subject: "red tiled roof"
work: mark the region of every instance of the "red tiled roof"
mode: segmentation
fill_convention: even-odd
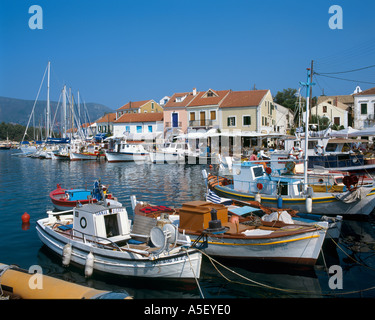
[[[152,100],[150,98],[149,100],[137,101],[131,101],[116,110],[130,109],[139,108],[148,102]]]
[[[368,89],[356,94],[355,95],[355,96],[362,95],[374,95],[375,93],[375,87]]]
[[[269,90],[250,90],[248,91],[231,91],[225,98],[220,105],[221,108],[230,107],[237,107],[254,106],[258,106],[261,101],[265,95],[268,91]]]
[[[114,122],[116,118],[116,113],[110,113],[103,115],[101,118],[96,121],[96,123],[101,123]]]
[[[189,105],[189,107],[193,106],[214,105],[218,105],[222,100],[230,91],[231,90],[219,90],[217,91],[210,89],[204,92],[199,92],[192,102]],[[212,96],[206,96],[207,91],[211,91],[215,94]]]
[[[157,113],[127,113],[123,114],[120,118],[113,122],[118,123],[126,123],[145,122],[149,122],[162,121],[163,119],[163,114],[164,113],[161,112]]]
[[[172,95],[172,96],[164,107],[164,108],[175,107],[184,107],[188,105],[197,95],[196,93],[195,97],[192,92],[184,92],[182,93],[176,93]],[[186,97],[183,101],[179,102],[176,102],[176,98],[180,97],[184,97],[182,96],[186,96]]]

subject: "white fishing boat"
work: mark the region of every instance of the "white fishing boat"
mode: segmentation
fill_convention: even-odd
[[[109,205],[105,202],[101,204],[91,203],[75,208],[71,211],[59,212],[47,211],[48,217],[38,220],[36,227],[39,238],[45,245],[58,255],[62,256],[63,264],[73,263],[85,267],[85,276],[90,276],[93,272],[98,271],[116,275],[150,278],[190,279],[199,278],[200,274],[202,256],[198,250],[189,248],[191,242],[189,237],[181,234],[172,226],[165,227],[159,224],[156,219],[140,216],[135,218],[132,227],[125,207]]]
[[[97,160],[105,156],[105,153],[101,150],[101,146],[99,144],[91,143],[87,143],[83,141],[73,141],[75,142],[71,145],[70,154],[70,160],[72,161],[85,160]]]
[[[210,256],[233,259],[247,260],[251,259],[306,265],[314,265],[318,259],[325,237],[329,222],[323,221],[308,225],[300,224],[287,223],[270,219],[262,219],[252,214],[252,207],[227,206],[203,201],[193,201],[184,204],[177,210],[173,211],[160,209],[154,210],[147,204],[140,203],[134,207],[136,215],[145,211],[151,216],[160,216],[161,220],[169,220],[179,227],[180,231],[194,239],[193,245],[202,250]],[[241,209],[242,215],[235,214],[236,209]],[[244,209],[248,209],[248,216],[244,217]]]
[[[141,162],[149,160],[149,153],[142,144],[131,144],[124,140],[122,140],[115,144],[113,151],[106,151],[105,155],[108,162],[120,162],[135,161],[135,162],[139,161]]]
[[[151,162],[156,163],[185,163],[186,145],[187,144],[178,142],[176,143],[167,143],[166,142],[164,146],[158,148],[152,152],[150,152],[150,158]]]

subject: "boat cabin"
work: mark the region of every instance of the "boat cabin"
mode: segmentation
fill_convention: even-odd
[[[128,218],[127,212],[125,207],[113,206],[107,206],[96,204],[90,204],[92,203],[74,208],[73,216],[73,228],[75,232],[81,233],[86,236],[90,236],[107,239],[113,242],[121,241],[130,239],[130,221]]]
[[[255,164],[251,162],[241,162],[243,163],[233,165],[233,189],[246,193],[251,193],[255,194],[257,193],[274,196],[278,195],[294,197],[298,195],[299,196],[303,190],[303,181],[300,179],[295,179],[291,177],[283,176],[272,176],[266,172],[262,164]]]
[[[143,145],[137,144],[129,144],[128,142],[124,141],[120,141],[120,142],[115,144],[114,151],[114,152],[129,153],[147,153]]]

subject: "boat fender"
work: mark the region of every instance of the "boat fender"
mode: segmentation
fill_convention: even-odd
[[[310,197],[306,197],[306,209],[307,213],[311,213],[312,211],[312,198]]]
[[[64,246],[62,256],[62,262],[63,266],[69,266],[71,258],[72,251],[72,247],[70,243],[68,243]]]
[[[259,202],[260,204],[261,200],[261,196],[260,193],[256,193],[255,196],[255,201]]]
[[[281,196],[278,196],[277,201],[277,208],[281,209],[282,207],[283,200]]]
[[[93,273],[94,260],[94,256],[91,251],[87,256],[86,258],[85,269],[85,276],[86,278],[90,277]]]

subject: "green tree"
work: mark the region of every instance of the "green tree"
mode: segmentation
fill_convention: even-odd
[[[298,98],[296,94],[297,93],[297,89],[289,88],[287,89],[283,89],[283,91],[278,91],[275,97],[274,98],[274,102],[290,109],[295,112],[296,107],[298,104]]]

